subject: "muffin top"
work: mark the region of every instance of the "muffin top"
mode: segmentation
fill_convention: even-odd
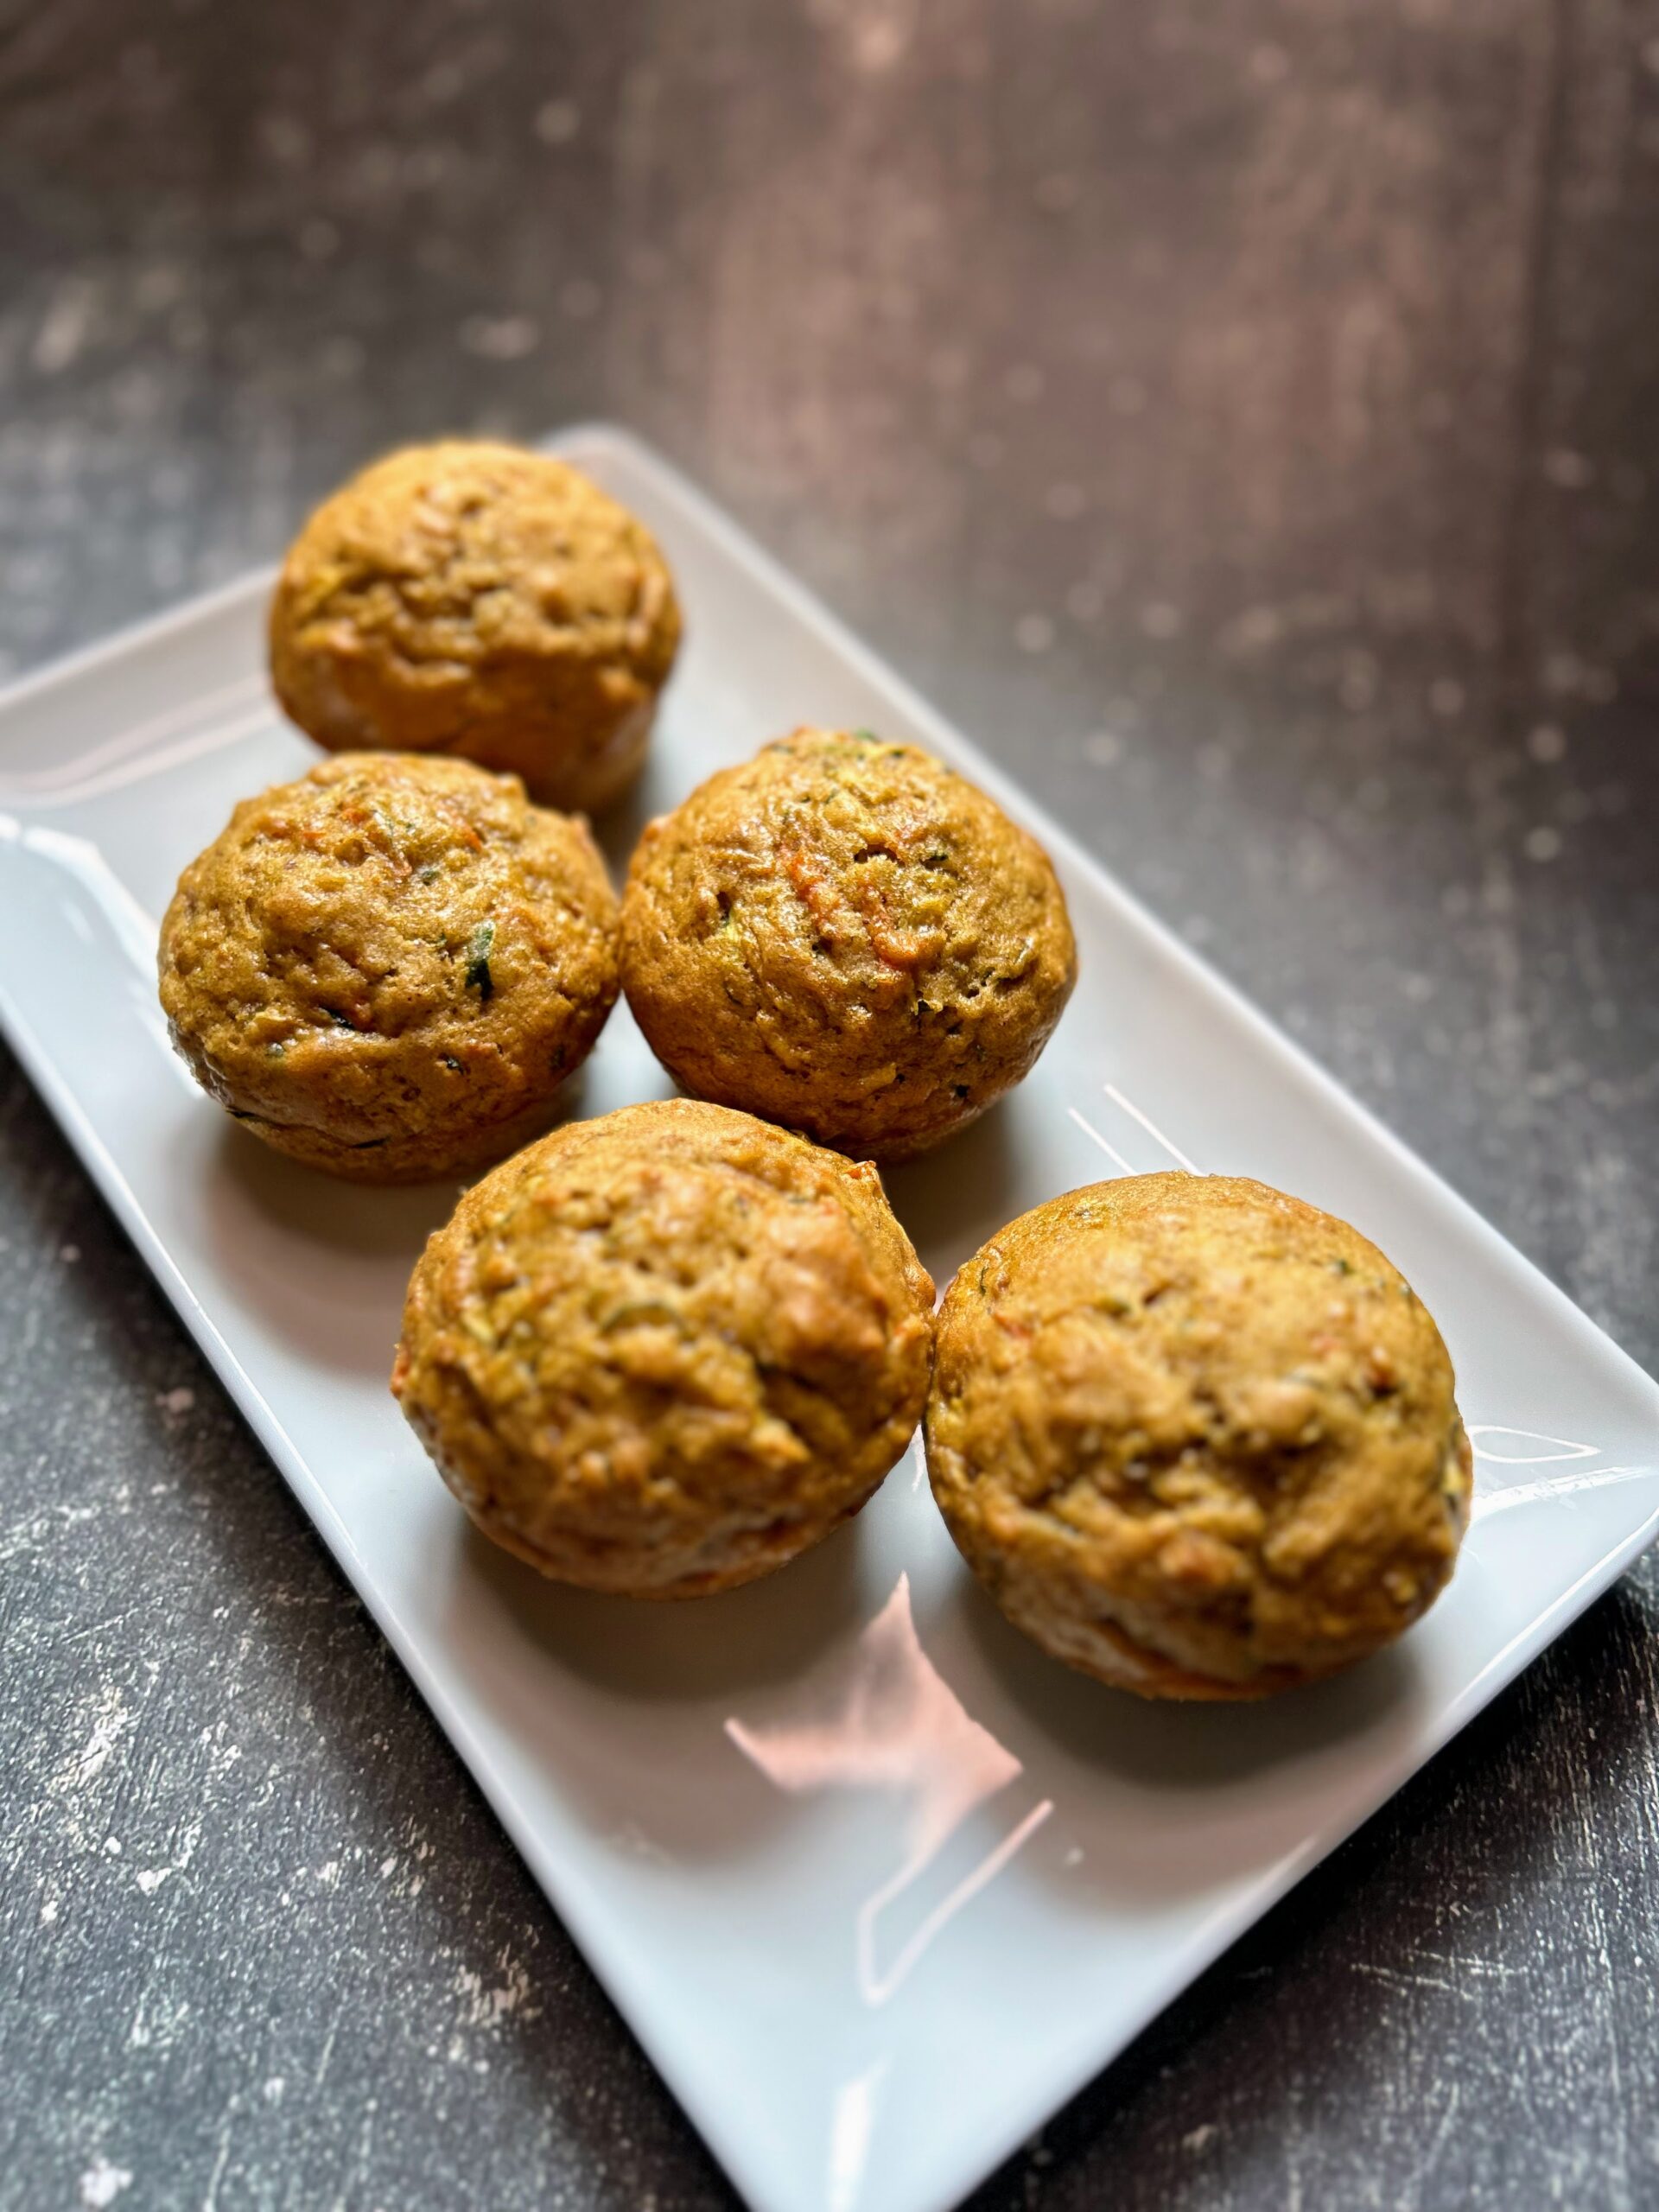
[[[886,1204],[876,1173],[745,1116],[679,1099],[640,1105],[559,1128],[480,1181],[429,1243],[410,1284],[392,1388],[447,1479],[486,1531],[549,1573],[592,1586],[648,1595],[695,1595],[768,1572],[858,1508],[904,1449],[919,1416],[931,1362],[932,1285]]]
[[[921,751],[860,733],[804,728],[703,784],[676,812],[649,825],[633,859],[624,900],[624,982],[632,1009],[653,1049],[689,1090],[766,1116],[855,1154],[893,1160],[922,1149],[968,1122],[1031,1067],[1062,1011],[1075,977],[1075,949],[1063,896],[1043,849],[982,791]]]
[[[589,1048],[617,994],[615,901],[586,824],[530,805],[518,782],[454,760],[375,753],[340,755],[238,806],[226,830],[185,869],[162,927],[160,992],[175,1043],[205,1086],[239,1116],[309,1131],[348,1148],[411,1139],[445,1146],[454,1133],[505,1120],[552,1091]]]
[[[1100,1184],[1052,1200],[999,1232],[957,1274],[941,1308],[936,1382],[926,1422],[930,1473],[953,1535],[1014,1619],[1058,1655],[1128,1686],[1167,1694],[1260,1694],[1329,1670],[1395,1637],[1425,1609],[1450,1573],[1468,1510],[1471,1461],[1453,1397],[1453,1370],[1434,1322],[1395,1267],[1349,1224],[1249,1179],[1164,1173]]]
[[[333,748],[372,746],[450,752],[523,773],[536,794],[563,804],[597,804],[619,740],[632,758],[677,648],[681,619],[668,569],[648,529],[576,469],[550,456],[497,442],[454,440],[398,451],[370,466],[314,512],[287,554],[270,614],[272,681],[284,709],[318,741]]]

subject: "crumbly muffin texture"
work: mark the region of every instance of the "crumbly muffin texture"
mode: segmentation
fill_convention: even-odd
[[[623,903],[624,989],[651,1046],[687,1091],[758,1114],[858,1156],[893,1161],[924,1150],[966,1125],[1030,1070],[1059,1017],[1076,978],[1076,951],[1062,893],[1043,849],[983,793],[920,750],[862,733],[804,728],[703,784],[676,812],[649,825],[633,859]]]
[[[1356,1230],[1300,1201],[1246,1179],[1160,1174],[1104,1183],[1053,1199],[1002,1230],[958,1273],[943,1303],[925,1436],[931,1484],[956,1542],[1008,1618],[1053,1655],[1116,1686],[1158,1697],[1257,1697],[1330,1673],[1395,1638],[1424,1611],[1451,1575],[1471,1503],[1471,1456],[1453,1398],[1453,1369],[1434,1322],[1396,1268]]]
[[[876,1173],[745,1116],[680,1099],[633,1107],[563,1128],[505,1163],[464,1196],[452,1221],[431,1238],[411,1280],[391,1388],[450,1487],[483,1532],[550,1576],[604,1591],[656,1598],[706,1595],[766,1573],[817,1541],[861,1506],[905,1449],[921,1413],[931,1363],[932,1285],[887,1205]]]
[[[550,457],[494,442],[454,440],[401,450],[373,464],[313,513],[287,556],[270,612],[270,671],[279,701],[299,726],[329,749],[376,747],[454,753],[519,775],[538,801],[566,808],[598,809],[630,782],[642,762],[658,696],[674,661],[682,626],[671,577],[647,528],[575,468]]]
[[[560,1085],[588,1054],[618,994],[617,911],[602,863],[585,823],[531,806],[518,781],[457,760],[376,753],[339,756],[238,806],[226,831],[185,869],[162,927],[159,990],[175,1044],[205,1088],[265,1142],[308,1163],[360,1181],[423,1180],[493,1159],[544,1124]]]

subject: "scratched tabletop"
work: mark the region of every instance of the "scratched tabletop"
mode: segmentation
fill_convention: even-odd
[[[188,0],[0,0],[0,661],[12,673],[277,555],[309,503],[378,447],[454,427],[524,435],[592,414],[629,422],[687,468],[1652,1369],[1659,1160],[1659,5],[1649,0],[724,0],[590,7],[537,0],[292,0],[265,9]],[[7,2207],[701,2211],[734,2200],[21,1076],[0,1054],[0,2202]],[[1193,1989],[975,2199],[976,2212],[1659,2205],[1659,1798],[1655,1569],[1644,1565]]]

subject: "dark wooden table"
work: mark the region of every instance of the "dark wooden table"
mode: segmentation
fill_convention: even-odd
[[[527,434],[589,413],[629,420],[700,478],[1651,1367],[1659,1179],[1659,7],[1651,0],[690,0],[595,8],[529,0],[285,0],[281,7],[6,0],[0,10],[0,655],[15,671],[275,554],[311,499],[377,447],[453,425]],[[703,2209],[731,2196],[18,1074],[0,1090],[0,1405],[3,1405],[0,2202],[26,2207]],[[1659,1859],[1653,1570],[1630,1578],[975,2200],[990,2210],[1659,2204]]]

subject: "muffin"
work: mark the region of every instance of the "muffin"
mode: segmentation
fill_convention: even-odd
[[[1453,1397],[1453,1369],[1433,1320],[1392,1264],[1351,1226],[1251,1179],[1161,1173],[1104,1183],[1051,1200],[1001,1230],[958,1273],[944,1301],[926,1425],[926,1456],[934,1493],[956,1543],[1008,1618],[1052,1655],[1116,1686],[1160,1699],[1256,1698],[1328,1674],[1389,1643],[1421,1616],[1450,1577],[1469,1512],[1472,1458]]]
[[[204,1088],[264,1142],[309,1165],[362,1182],[421,1181],[490,1161],[546,1125],[560,1085],[591,1050],[618,993],[616,903],[586,823],[529,805],[520,782],[449,759],[365,753],[341,755],[237,807],[226,829],[184,872],[162,926],[159,992],[175,1044]]]
[[[681,622],[670,573],[645,525],[575,469],[555,459],[502,443],[452,441],[398,451],[370,467],[313,513],[286,557],[270,613],[270,670],[278,700],[298,725],[329,750],[373,747],[452,753],[520,776],[537,800],[563,808],[599,809],[632,781],[643,760],[657,699],[675,658]]]
[[[769,1573],[820,1540],[863,1504],[906,1446],[924,1405],[931,1359],[932,1285],[885,1201],[877,1173],[741,1114],[683,1100],[638,1105],[562,1128],[500,1166],[464,1196],[451,1222],[431,1238],[411,1280],[391,1388],[447,1482],[482,1532],[550,1577],[602,1591],[660,1599],[708,1595]]]
[[[921,751],[858,732],[804,728],[703,784],[676,812],[649,825],[634,855],[623,901],[623,988],[651,1047],[687,1092],[763,1116],[856,1156],[892,1162],[923,1151],[966,1126],[1031,1069],[1059,1016],[1076,979],[1075,948],[1063,895],[1043,849],[980,791]]]

